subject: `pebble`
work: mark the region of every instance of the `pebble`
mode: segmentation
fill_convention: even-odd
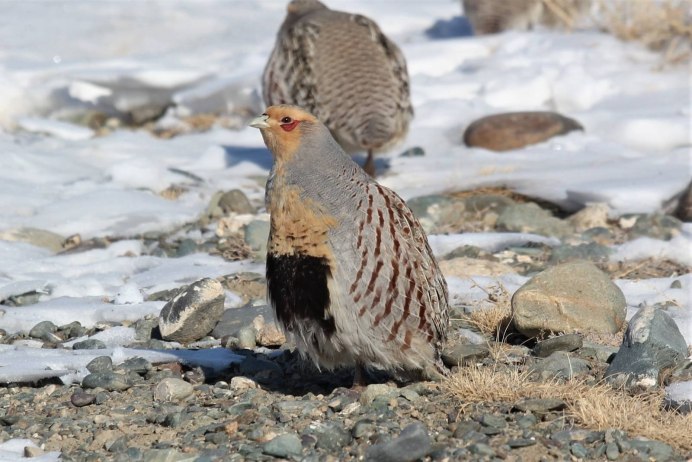
[[[442,359],[445,365],[450,368],[456,366],[469,364],[483,359],[489,356],[490,352],[486,345],[465,344],[460,344],[450,348],[445,348],[442,353]]]
[[[300,438],[296,434],[288,433],[287,434],[279,435],[263,445],[263,453],[275,457],[284,458],[301,455],[302,451],[302,446]]]
[[[96,396],[88,393],[81,389],[76,389],[73,393],[70,398],[72,404],[77,407],[81,407],[86,406],[92,404],[96,401]]]
[[[44,450],[38,447],[34,446],[25,446],[24,449],[23,453],[24,457],[29,458],[33,458],[42,456],[45,452]]]
[[[220,319],[224,310],[225,293],[222,285],[214,279],[204,278],[186,287],[162,308],[159,318],[159,329],[164,340],[183,342],[192,342],[200,339],[209,334]]]
[[[266,256],[267,247],[270,225],[268,221],[264,220],[253,220],[244,227],[244,239],[247,245],[259,256]]]
[[[499,216],[497,220],[497,227],[502,230],[529,233],[534,233],[546,236],[565,238],[572,235],[574,231],[569,223],[555,217],[548,211],[543,209],[533,202],[514,204],[505,208]]]
[[[53,322],[49,321],[42,321],[32,327],[29,333],[31,337],[45,340],[48,338],[52,338],[50,334],[54,334],[58,330],[57,326]]]
[[[507,442],[508,446],[511,448],[520,448],[525,447],[532,446],[536,444],[536,439],[518,438],[516,439],[512,439]]]
[[[255,210],[246,195],[240,189],[233,189],[222,194],[218,201],[218,205],[224,214],[232,212],[240,214],[253,214]]]
[[[547,413],[553,411],[557,411],[565,409],[567,406],[566,402],[560,399],[541,399],[535,398],[533,399],[525,399],[514,404],[514,409],[523,412]],[[530,416],[522,416],[526,418]]]
[[[376,444],[367,448],[365,454],[365,461],[370,462],[412,462],[422,458],[431,452],[432,441],[425,426],[419,422],[414,422],[403,429],[398,437],[388,442]]]
[[[182,400],[193,394],[193,386],[189,383],[181,379],[175,378],[165,378],[154,388],[154,399],[157,401],[175,401]]]
[[[236,376],[231,379],[230,385],[230,389],[237,391],[245,391],[245,390],[258,388],[258,384],[253,380],[247,377],[241,376]]]
[[[324,449],[332,453],[349,444],[352,440],[352,436],[350,432],[346,431],[340,423],[336,422],[326,422],[316,425],[309,432],[317,437],[316,446],[318,448]]]
[[[87,339],[82,341],[74,343],[71,347],[75,350],[83,350],[102,349],[106,349],[107,347],[103,341],[96,339]]]
[[[362,392],[359,400],[361,404],[366,405],[372,403],[377,397],[382,396],[386,396],[396,391],[396,389],[388,385],[384,384],[369,384]]]
[[[81,385],[85,388],[102,388],[108,391],[123,391],[128,389],[133,385],[129,377],[122,374],[118,374],[114,372],[98,372],[94,373],[91,373],[84,378]]]
[[[144,358],[140,357],[134,357],[126,360],[121,364],[120,363],[119,368],[129,372],[133,372],[140,375],[144,375],[152,370],[152,365],[149,361]]]
[[[532,367],[532,371],[538,374],[544,379],[557,378],[561,378],[570,379],[589,372],[591,368],[590,364],[586,360],[572,356],[563,351],[558,351],[545,358],[540,360]]]
[[[254,349],[256,345],[256,341],[257,333],[254,327],[248,326],[241,328],[238,332],[239,347],[246,349]]]
[[[557,351],[565,351],[569,352],[577,350],[583,346],[583,338],[578,334],[567,334],[547,339],[539,342],[534,346],[533,351],[534,355],[542,358],[550,356],[553,353]]]

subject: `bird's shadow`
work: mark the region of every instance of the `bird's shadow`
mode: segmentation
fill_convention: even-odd
[[[429,28],[424,32],[428,38],[438,40],[474,36],[472,25],[466,16],[455,16],[450,19],[439,19]]]
[[[225,161],[226,167],[232,167],[245,162],[253,163],[262,168],[268,170],[272,169],[273,159],[268,149],[264,147],[255,147],[228,145],[223,145],[225,156]]]

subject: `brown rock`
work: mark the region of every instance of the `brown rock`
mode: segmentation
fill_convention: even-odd
[[[576,121],[554,112],[541,111],[533,112],[519,112],[498,114],[484,117],[470,124],[465,131],[463,138],[465,144],[470,147],[480,147],[495,151],[503,151],[522,148],[528,145],[539,143],[547,140],[555,136],[563,135],[575,130],[583,130],[582,126]]]
[[[683,192],[679,199],[677,207],[674,214],[676,218],[677,218],[684,222],[692,222],[692,180]]]

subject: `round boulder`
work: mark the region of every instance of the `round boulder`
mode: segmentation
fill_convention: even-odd
[[[185,343],[198,340],[210,333],[221,317],[224,309],[224,301],[225,297],[222,285],[214,279],[205,278],[190,285],[178,294],[163,307],[159,317],[159,328],[163,339]]]
[[[512,298],[513,322],[518,331],[529,337],[541,337],[551,333],[593,332],[600,333],[616,333],[622,328],[626,314],[626,303],[624,295],[608,276],[591,263],[584,261],[573,261],[552,267],[536,275],[516,291]]]
[[[522,148],[529,145],[543,142],[555,136],[563,135],[575,130],[583,130],[583,128],[577,121],[554,112],[544,111],[532,111],[528,112],[515,112],[498,114],[484,117],[470,124],[464,132],[463,141],[468,147],[479,147],[495,151],[504,151]]]

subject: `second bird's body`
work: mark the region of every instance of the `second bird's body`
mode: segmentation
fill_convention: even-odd
[[[439,363],[439,349],[445,339],[448,320],[446,283],[433,256],[422,227],[401,198],[366,175],[339,146],[324,126],[311,115],[291,106],[278,106],[267,110],[266,127],[258,122],[267,145],[274,154],[275,162],[267,188],[266,199],[271,221],[267,260],[268,294],[279,321],[293,337],[298,347],[320,366],[330,369],[340,366],[374,366],[389,370],[419,370],[430,376]]]
[[[263,74],[263,94],[266,105],[293,104],[307,109],[328,127],[341,146],[350,153],[365,151],[369,154],[366,170],[374,173],[373,153],[381,151],[402,140],[406,134],[413,112],[410,100],[409,79],[404,56],[396,45],[384,35],[375,22],[363,16],[329,9],[317,0],[294,0],[289,3],[287,16],[277,36],[277,41]]]

